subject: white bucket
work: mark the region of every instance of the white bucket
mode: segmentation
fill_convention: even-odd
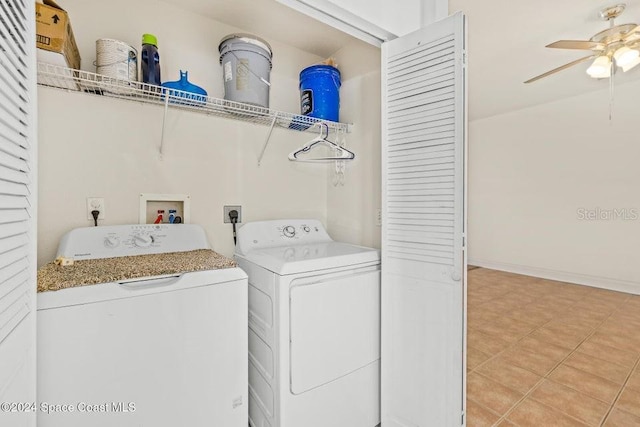
[[[96,42],[96,61],[97,73],[108,77],[133,81],[137,81],[137,58],[138,54],[136,49],[124,42],[112,39],[98,39]]]
[[[224,89],[224,96],[226,100],[269,108],[270,73],[272,66],[272,50],[267,42],[255,36],[247,34],[230,34],[222,39],[219,45],[220,63],[223,67]]]

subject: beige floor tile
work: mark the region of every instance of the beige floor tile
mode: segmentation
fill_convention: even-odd
[[[626,387],[631,388],[635,390],[640,391],[640,367],[638,367],[631,376],[628,381],[626,385]]]
[[[640,327],[640,310],[636,309],[630,309],[623,307],[622,308],[614,312],[609,318],[617,322],[626,323],[631,324],[635,326]]]
[[[467,344],[476,348],[485,353],[494,355],[506,349],[510,344],[510,343],[494,336],[486,334],[478,330],[472,329],[468,329]]]
[[[525,322],[538,327],[543,325],[547,323],[553,316],[553,315],[542,310],[535,310],[525,306],[524,307],[520,307],[504,313],[505,316],[514,319]]]
[[[467,378],[467,396],[468,398],[498,414],[504,414],[522,398],[523,394],[509,388],[476,373],[470,373]]]
[[[549,343],[533,337],[534,336],[527,336],[517,343],[517,348],[522,348],[533,353],[541,354],[556,362],[560,362],[570,354],[572,350]]]
[[[562,312],[566,312],[573,305],[568,303],[560,301],[554,301],[552,298],[547,300],[538,300],[535,304],[537,307],[545,309],[553,313],[557,314]]]
[[[563,364],[556,368],[548,377],[556,382],[586,394],[592,397],[600,400],[606,403],[612,403],[621,388],[619,385],[600,377],[574,368]]]
[[[570,324],[559,320],[551,320],[545,327],[550,330],[559,333],[571,334],[584,339],[594,331],[594,327],[583,325]]]
[[[560,411],[591,426],[599,426],[607,413],[610,405],[567,387],[549,380],[546,380],[532,392],[530,396],[537,401]]]
[[[479,368],[476,372],[510,388],[524,394],[528,392],[543,378],[541,376],[522,368],[504,361],[494,359]]]
[[[526,335],[536,329],[537,329],[537,326],[528,322],[511,318],[510,317],[502,316],[493,323],[501,327],[505,330],[522,336]]]
[[[611,291],[600,289],[595,288],[589,295],[590,297],[614,303],[617,305],[622,305],[631,298],[631,295],[623,292]]]
[[[467,369],[470,371],[474,369],[481,364],[487,361],[492,356],[481,351],[473,347],[468,346],[467,351]]]
[[[501,325],[494,321],[489,323],[483,324],[477,327],[476,329],[482,332],[507,342],[512,343],[522,338],[525,334],[517,331],[506,329]]]
[[[506,418],[520,427],[584,427],[586,424],[572,418],[563,413],[530,398],[527,398],[514,409]]]
[[[591,356],[577,352],[573,352],[564,362],[564,364],[583,371],[593,374],[611,381],[617,384],[622,385],[627,378],[630,372],[630,368],[619,365]]]
[[[554,368],[557,363],[556,361],[540,354],[533,353],[521,348],[514,348],[504,352],[497,356],[496,360],[500,360],[517,366],[543,376],[550,372]]]
[[[501,298],[496,298],[481,305],[482,309],[486,311],[500,315],[502,315],[506,312],[512,310],[518,306],[518,305],[508,301],[506,301]]]
[[[626,412],[614,408],[609,415],[607,419],[603,425],[606,427],[640,427],[640,418]]]
[[[595,294],[587,296],[580,301],[596,307],[602,307],[608,309],[612,308],[616,308],[624,304],[628,297],[619,298],[610,296],[607,296],[607,294]]]
[[[620,337],[615,335],[610,335],[597,332],[587,340],[596,344],[602,344],[622,350],[626,350],[632,352],[636,354],[636,356],[640,354],[640,343],[636,343],[631,341],[624,337]]]
[[[636,324],[629,322],[622,322],[614,320],[608,319],[597,329],[598,333],[615,335],[638,341],[639,336],[638,333],[638,327]]]
[[[636,295],[633,295],[626,301],[625,306],[631,307],[637,309],[635,310],[640,310],[640,296]]]
[[[559,316],[568,315],[589,319],[594,319],[600,322],[605,321],[609,316],[610,318],[610,313],[606,312],[602,312],[585,310],[579,307],[574,306],[570,308],[565,312]]]
[[[633,352],[622,350],[602,344],[592,342],[588,339],[578,347],[576,351],[585,354],[629,368],[633,367],[638,359],[638,355]]]
[[[505,419],[498,424],[497,425],[496,427],[517,427],[516,425]]]
[[[636,416],[636,417],[640,417],[640,391],[633,389],[629,388],[625,388],[622,393],[620,397],[616,403],[617,408],[624,411]]]
[[[607,314],[611,314],[616,308],[616,306],[609,303],[590,299],[585,299],[575,303],[574,307],[582,309],[586,311],[592,311],[598,313]]]
[[[494,425],[501,417],[471,400],[467,400],[467,427],[489,427]]]
[[[569,307],[577,303],[582,298],[577,296],[571,296],[559,295],[557,292],[555,295],[547,296],[540,300],[548,305],[563,307]]]
[[[571,325],[588,328],[590,329],[594,329],[601,325],[606,317],[599,318],[593,316],[589,313],[569,311],[559,315],[555,320],[559,322]]]
[[[478,307],[479,306],[492,300],[495,297],[485,294],[469,292],[468,292],[467,296],[468,306]]]
[[[536,313],[542,314],[546,314],[549,319],[555,318],[558,314],[558,310],[554,309],[545,304],[542,300],[538,299],[524,307]]]
[[[481,325],[492,322],[496,320],[500,317],[499,315],[491,312],[480,309],[476,309],[472,310],[468,310],[467,316],[468,328],[476,328]]]
[[[576,335],[569,332],[563,332],[556,330],[551,330],[545,326],[537,330],[531,334],[531,337],[571,350],[575,349],[578,346],[584,341],[585,337]]]

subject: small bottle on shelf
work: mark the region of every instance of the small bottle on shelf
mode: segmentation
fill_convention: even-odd
[[[151,34],[143,34],[142,40],[141,63],[141,68],[142,82],[154,85],[161,86],[161,81],[160,65],[159,54],[157,44],[157,38]]]

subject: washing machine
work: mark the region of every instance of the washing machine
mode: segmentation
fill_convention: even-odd
[[[178,426],[247,427],[247,277],[241,269],[234,267],[110,281],[103,283],[38,293],[37,312],[37,363],[38,427],[173,427]],[[64,236],[59,246],[58,255],[81,261],[154,254],[184,252],[210,248],[204,230],[195,224],[165,225],[120,225],[74,229]],[[96,268],[87,271],[87,275],[105,275]],[[150,266],[141,260],[139,270],[148,271]]]
[[[318,220],[277,220],[248,223],[238,230],[235,258],[239,265],[249,276],[249,422],[252,427],[374,427],[380,423],[380,256],[377,250],[333,241]]]

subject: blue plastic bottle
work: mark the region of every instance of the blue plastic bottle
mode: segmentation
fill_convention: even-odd
[[[161,86],[161,80],[159,54],[157,46],[157,38],[151,34],[143,34],[142,40],[141,65],[142,82],[154,85]]]

